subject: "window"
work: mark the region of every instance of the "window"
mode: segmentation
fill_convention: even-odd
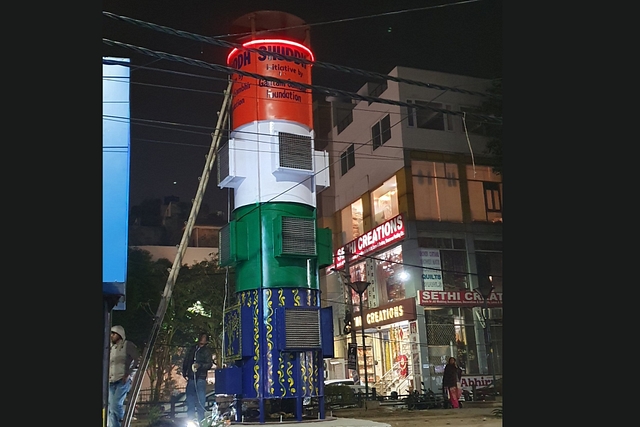
[[[374,83],[368,83],[369,86],[368,95],[372,97],[378,97],[388,88],[388,84],[386,80],[378,84]],[[368,105],[370,105],[373,103],[370,101],[368,101]]]
[[[363,234],[364,227],[363,224],[363,208],[362,199],[358,199],[358,200],[346,207],[341,212],[342,229],[344,234],[344,240],[343,245],[355,239]]]
[[[346,113],[342,110],[338,110],[338,117],[341,117],[338,122],[337,127],[337,132],[338,134],[342,132],[347,126],[353,122],[353,112],[350,108]]]
[[[439,250],[442,273],[442,282],[445,291],[456,290],[464,290],[469,288],[467,254],[464,239],[450,238],[418,237],[418,243],[421,248],[432,248],[426,250]]]
[[[355,160],[354,145],[352,144],[340,155],[341,163],[341,175],[345,175],[348,171],[355,166]]]
[[[500,188],[498,183],[494,182],[485,182],[483,183],[485,194],[485,205],[488,212],[501,212]]]
[[[410,270],[404,270],[402,251],[402,245],[399,245],[392,249],[376,256],[377,260],[373,260],[375,267],[374,273],[375,277],[374,283],[379,294],[379,301],[381,305],[394,301],[402,300],[406,297],[405,282],[409,278]]]
[[[389,220],[399,214],[397,195],[397,185],[396,178],[394,175],[392,178],[385,182],[377,189],[372,192],[374,216],[375,225],[381,224]]]
[[[493,286],[495,292],[502,292],[502,252],[481,252],[477,250],[475,255],[478,273],[483,272],[491,276],[491,283]]]
[[[415,121],[415,126],[419,128],[426,129],[446,131],[453,131],[453,124],[452,115],[443,113],[443,112],[434,110],[434,109],[443,110],[451,110],[451,106],[437,103],[416,100],[414,101],[408,101],[424,108],[416,108],[410,110],[410,120],[408,120],[408,125],[413,126]],[[411,117],[412,113],[414,117]]]
[[[458,165],[451,163],[446,163],[427,161],[418,161],[414,160],[411,164],[413,179],[415,211],[417,220],[431,220],[455,222],[462,222],[462,206],[459,182]]]
[[[501,176],[494,173],[491,167],[487,166],[477,166],[467,165],[467,174],[469,197],[472,221],[495,222],[502,222],[502,187]]]
[[[469,133],[482,136],[488,136],[487,127],[487,123],[478,118],[468,114],[464,116],[460,116],[460,120],[461,128],[464,133],[465,129],[466,124],[466,131]],[[476,113],[480,114],[479,109],[474,107],[466,107],[461,107],[459,111],[469,113]]]
[[[376,123],[372,128],[372,137],[373,151],[379,147],[391,138],[390,120],[390,116],[386,115],[381,121]]]

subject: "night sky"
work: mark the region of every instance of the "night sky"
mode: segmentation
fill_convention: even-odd
[[[318,61],[386,74],[397,65],[493,79],[502,77],[502,2],[497,0],[461,1],[432,0],[414,1],[283,1],[196,0],[188,1],[128,0],[104,0],[104,11],[204,36],[215,37],[230,35],[230,23],[247,13],[264,10],[278,10],[298,16],[310,26],[311,47]],[[131,73],[131,150],[130,205],[134,206],[146,199],[175,195],[182,201],[190,201],[195,195],[217,119],[216,113],[221,107],[228,74],[176,62],[158,59],[128,50],[103,45],[103,56],[129,57],[134,66]],[[229,49],[186,39],[103,17],[103,38],[217,64],[224,65]],[[355,92],[367,81],[356,75],[314,67],[312,84]],[[227,211],[227,189],[217,189],[215,175],[211,175],[203,203],[213,211]],[[445,5],[450,6],[390,14],[404,10]],[[237,43],[237,37],[227,36],[224,40]]]

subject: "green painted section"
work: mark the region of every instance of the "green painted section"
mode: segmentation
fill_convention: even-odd
[[[246,228],[246,260],[237,262],[235,267],[236,273],[236,292],[265,288],[286,288],[319,289],[318,268],[317,256],[282,256],[276,257],[276,243],[281,240],[281,236],[276,236],[282,216],[289,217],[309,218],[314,220],[314,227],[318,226],[315,220],[315,208],[301,204],[277,202],[258,205],[241,207],[233,211],[233,219],[241,226]]]

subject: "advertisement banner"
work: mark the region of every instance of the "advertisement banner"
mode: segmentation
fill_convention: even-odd
[[[356,370],[357,345],[356,343],[355,343],[349,343],[348,346],[348,354],[347,365],[347,369],[354,370]]]
[[[441,266],[440,251],[437,249],[428,249],[420,248],[421,265],[424,267],[422,273],[423,289],[428,290],[436,290],[443,291],[443,284]]]
[[[418,292],[418,299],[419,305],[426,307],[452,306],[457,307],[482,307],[484,304],[484,299],[478,292],[472,291],[438,291],[422,290]],[[487,300],[487,307],[502,307],[502,292],[492,292]]]
[[[342,268],[345,263],[345,257],[349,253],[349,262],[354,263],[362,256],[372,253],[384,248],[404,239],[406,232],[404,219],[402,213],[383,223],[355,239],[349,242],[334,253],[334,265],[330,266],[326,268],[326,273],[329,275],[333,268],[338,269]]]
[[[490,376],[475,375],[467,376],[463,375],[461,379],[461,387],[466,390],[471,391],[473,390],[474,384],[476,388],[485,387],[489,386],[494,379]],[[503,377],[500,375],[496,375],[496,380],[500,379]]]

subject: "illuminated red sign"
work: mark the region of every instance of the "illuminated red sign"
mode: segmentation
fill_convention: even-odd
[[[472,291],[444,291],[422,290],[418,292],[419,306],[444,306],[467,307],[475,307],[484,305],[484,299],[478,292]],[[492,292],[487,300],[487,307],[502,307],[502,292]]]
[[[313,129],[312,94],[310,90],[302,90],[293,84],[249,77],[234,73],[232,77],[233,82],[232,89],[233,100],[231,105],[232,117],[232,125],[234,129],[248,123],[265,120],[287,120],[306,125],[309,129]],[[242,50],[235,48],[228,55],[227,64],[236,69],[295,83],[311,84],[311,65],[300,61],[279,59],[271,53],[312,61],[315,57],[309,48],[298,42],[282,39],[260,39],[246,42],[242,46],[259,50],[263,53]]]
[[[403,239],[406,233],[405,222],[401,213],[395,217],[383,223],[355,239],[338,249],[334,255],[334,268],[339,269],[343,267],[345,262],[345,252],[350,254],[349,261],[350,263],[356,260],[361,256],[371,253]]]

